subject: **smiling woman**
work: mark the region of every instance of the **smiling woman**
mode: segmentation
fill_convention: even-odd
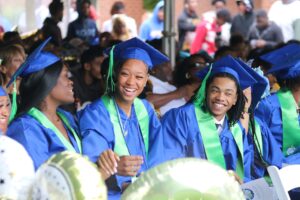
[[[87,155],[91,161],[97,163],[99,168],[108,179],[109,197],[115,197],[119,198],[121,193],[127,186],[133,180],[143,172],[163,161],[161,125],[153,109],[147,101],[137,98],[142,92],[146,84],[148,77],[148,69],[167,61],[169,59],[149,45],[136,38],[133,38],[117,45],[109,50],[110,54],[110,60],[106,88],[106,94],[93,103],[87,106],[84,111],[80,113],[80,127],[83,137],[82,143],[83,147],[83,153]]]
[[[8,136],[16,140],[23,145],[33,160],[35,168],[36,169],[52,155],[65,150],[81,153],[81,144],[78,134],[78,128],[72,116],[58,107],[65,104],[74,102],[73,91],[73,84],[68,75],[68,70],[61,60],[61,59],[51,53],[42,51],[50,38],[38,47],[25,61],[14,74],[8,84],[11,84],[17,77],[21,76],[22,78],[20,85],[20,96],[21,100],[18,112],[17,117],[10,125],[7,132]]]
[[[11,108],[10,100],[7,94],[4,89],[0,86],[0,135],[3,134],[5,134],[7,129]]]

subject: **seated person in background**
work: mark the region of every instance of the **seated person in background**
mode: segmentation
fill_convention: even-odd
[[[136,37],[137,35],[137,27],[135,19],[126,15],[126,10],[124,2],[120,1],[116,1],[112,6],[110,14],[112,15],[111,19],[104,21],[102,27],[102,32],[111,32],[113,28],[112,21],[113,16],[117,14],[120,14],[124,16],[125,24],[126,22],[126,27],[128,27],[130,34],[132,37]]]
[[[70,40],[74,38],[79,38],[86,42],[87,44],[91,45],[95,45],[99,43],[98,38],[98,32],[97,27],[95,21],[89,18],[89,10],[91,3],[89,0],[82,0],[79,7],[79,15],[77,19],[69,24],[68,29],[66,40]]]
[[[181,106],[186,103],[186,99],[189,99],[192,95],[197,86],[191,85],[187,85],[177,88],[173,85],[172,74],[172,70],[170,62],[166,62],[154,67],[150,72],[149,79],[152,85],[152,89],[151,92],[146,93],[146,98],[149,102],[153,104],[154,106],[159,112],[161,116],[165,114],[169,109]],[[161,52],[162,48],[162,39],[157,39],[147,42]]]
[[[81,56],[81,68],[77,69],[77,70],[72,72],[72,78],[74,85],[75,102],[76,104],[77,110],[79,110],[86,106],[86,104],[91,102],[97,99],[104,94],[104,81],[101,74],[101,66],[104,59],[104,54],[103,49],[97,46],[93,46],[86,50],[85,50]]]
[[[253,24],[249,31],[248,38],[249,41],[252,49],[257,48],[261,49],[266,48],[270,48],[275,46],[283,42],[284,42],[284,40],[282,32],[279,26],[278,26],[273,22],[269,21],[266,11],[262,10],[258,10],[257,12],[256,10],[256,23]]]
[[[217,50],[215,42],[216,39],[218,34],[220,34],[221,30],[221,26],[227,22],[230,21],[230,13],[227,9],[217,10],[216,18],[213,22],[205,21],[203,21],[197,26],[196,31],[196,35],[194,41],[193,41],[191,46],[190,53],[193,54],[197,53],[202,50],[206,51],[209,55],[213,56],[216,50]]]
[[[114,40],[119,40],[124,41],[132,38],[133,36],[130,32],[128,26],[127,28],[127,24],[125,22],[125,16],[118,14],[117,14],[112,17],[112,29],[111,33],[113,41]]]
[[[51,36],[52,37],[50,43],[51,43],[57,47],[61,47],[62,45],[62,35],[60,27],[59,28],[58,23],[62,21],[63,17],[63,13],[64,7],[63,2],[62,2],[59,0],[53,0],[49,5],[49,11],[51,15],[50,17],[47,17],[43,23],[43,27],[41,29],[42,34],[45,39]]]
[[[164,25],[164,1],[159,1],[154,8],[152,16],[141,24],[139,33],[139,37],[143,40],[145,41],[148,40],[158,39],[162,38],[163,34],[162,33]]]
[[[179,88],[186,85],[193,85],[195,91],[200,85],[201,81],[197,75],[196,75],[199,71],[203,69],[212,63],[212,58],[204,51],[201,52],[190,56],[186,58],[180,63],[175,67],[173,82],[175,86]],[[186,100],[188,101],[191,96],[188,96]]]
[[[250,48],[248,43],[241,34],[233,34],[235,35],[231,35],[229,42],[230,48],[232,49],[233,53],[233,57],[240,58],[245,61],[247,60],[247,57],[249,53]]]
[[[225,56],[231,55],[231,56],[235,57],[235,51],[229,46],[223,46],[219,48],[215,53],[214,57],[214,61],[216,61]]]

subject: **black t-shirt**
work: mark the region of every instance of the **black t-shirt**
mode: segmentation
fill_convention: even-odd
[[[104,91],[103,86],[103,82],[100,80],[95,79],[93,83],[89,85],[86,85],[83,78],[83,70],[81,69],[75,71],[73,71],[72,74],[73,75],[71,79],[73,80],[74,92],[75,96],[75,100],[80,102],[81,105],[86,102],[91,102],[99,98],[103,95]]]

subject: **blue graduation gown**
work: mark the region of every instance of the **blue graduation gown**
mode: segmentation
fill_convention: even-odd
[[[164,145],[165,149],[166,159],[173,159],[185,157],[196,157],[206,159],[206,155],[202,138],[198,125],[194,106],[191,102],[181,107],[177,108],[171,110],[165,114],[162,120],[163,129],[164,133]],[[236,143],[230,130],[226,118],[225,119],[225,126],[223,130],[219,136],[225,160],[227,170],[236,170],[239,154],[238,148]],[[250,173],[251,167],[252,151],[249,147],[248,140],[246,136],[245,132],[240,123],[239,124],[243,133],[244,157],[244,181],[249,181],[251,177]]]
[[[27,151],[31,157],[34,163],[35,171],[42,164],[50,157],[54,154],[67,150],[67,149],[56,135],[54,131],[50,129],[45,127],[39,122],[28,114],[24,114],[13,121],[9,126],[7,131],[7,135],[22,144]],[[64,114],[73,129],[79,134],[79,129],[77,125],[74,120],[73,116],[69,113],[60,109],[58,110]],[[80,152],[78,146],[74,137],[71,131],[65,126],[72,145],[78,154]]]
[[[266,164],[270,165],[274,165],[280,168],[282,167],[283,157],[283,155],[279,147],[270,130],[264,122],[257,118],[255,118],[255,120],[258,124],[260,128],[262,136],[262,148],[263,146],[262,153],[262,158]],[[266,168],[260,165],[256,162],[255,163],[254,159],[261,159],[259,158],[255,158],[254,155],[254,149],[253,150],[253,161],[252,159],[253,166],[253,170],[255,170],[255,173],[257,177],[252,177],[253,179],[260,178],[264,176],[266,171]],[[249,144],[253,149],[254,147],[253,144],[254,146],[253,136],[251,132],[248,132],[247,136],[248,136]]]
[[[260,102],[258,107],[255,112],[255,115],[263,121],[264,121],[269,128],[277,143],[280,149],[282,150],[283,138],[283,130],[282,119],[281,108],[279,100],[277,95],[276,93],[265,98]],[[298,153],[289,156],[284,158],[284,163],[293,164],[300,164],[300,143],[297,148]],[[298,121],[300,125],[300,115],[298,115]]]
[[[96,162],[100,154],[107,149],[114,149],[115,139],[113,125],[111,122],[109,113],[101,99],[99,99],[86,107],[82,112],[78,113],[79,117],[80,129],[83,137],[82,142],[83,154],[87,155],[92,162]],[[149,142],[148,161],[146,158],[145,148],[142,135],[139,126],[137,117],[135,112],[134,105],[132,105],[131,114],[129,118],[126,115],[121,108],[118,108],[124,128],[128,130],[128,133],[125,139],[130,155],[136,155],[143,156],[144,161],[139,172],[140,173],[164,161],[163,152],[162,132],[161,124],[151,106],[146,100],[142,100],[147,111],[148,111],[149,121]],[[121,191],[121,187],[124,182],[130,182],[132,177],[127,177],[116,175],[112,177],[116,179],[116,184],[108,184],[109,190],[109,198],[120,198]]]

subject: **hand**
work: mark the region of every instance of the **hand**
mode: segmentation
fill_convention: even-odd
[[[195,94],[195,90],[199,87],[199,83],[192,83],[194,84],[189,84],[185,85],[178,89],[182,90],[183,96],[187,102],[188,101],[189,101],[191,97]]]
[[[266,43],[266,41],[264,40],[260,40],[262,39],[256,41],[256,47],[261,48],[265,47]]]
[[[117,163],[120,159],[117,154],[110,149],[106,150],[107,151],[102,152],[97,161],[97,164],[99,168],[100,173],[103,175],[104,179],[106,179],[118,172],[117,171],[118,163]]]
[[[244,88],[243,92],[246,98],[246,102],[245,104],[244,111],[247,111],[248,113],[248,110],[251,105],[252,98],[251,95],[251,87],[249,87],[245,89]]]
[[[237,175],[235,171],[231,170],[229,170],[226,172],[230,175],[228,176],[234,177],[234,178],[241,186],[243,183],[243,182],[241,178]]]
[[[117,171],[118,175],[125,176],[136,176],[143,163],[143,157],[141,156],[121,156],[119,162],[118,160]]]

